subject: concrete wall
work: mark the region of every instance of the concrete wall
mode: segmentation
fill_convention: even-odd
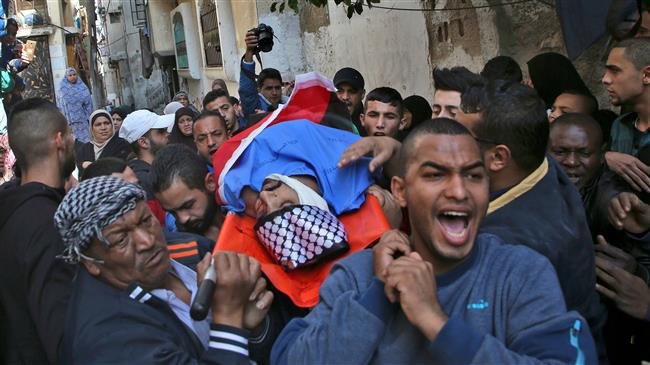
[[[58,84],[58,82],[63,79],[68,62],[66,54],[66,50],[65,35],[62,29],[57,28],[49,37],[49,42],[50,60],[52,69],[53,79],[55,83],[55,91]],[[47,3],[48,13],[51,22],[55,25],[63,26],[63,10],[60,3],[48,1]]]
[[[171,23],[170,13],[174,7],[174,2],[167,0],[152,0],[148,2],[149,15],[150,33],[152,52],[165,56],[169,56],[174,54],[174,41]]]
[[[142,53],[139,30],[134,24],[131,11],[132,1],[121,1],[117,4],[122,5],[122,19],[120,23],[111,24],[107,21],[110,43],[110,58],[118,64],[120,80],[110,81],[106,86],[106,94],[121,95],[121,103],[128,105],[134,104],[137,109],[146,108],[161,109],[169,98],[164,91],[164,85],[161,72],[154,65],[154,70],[149,79],[144,79],[142,67]],[[108,78],[117,76],[115,71],[109,70],[106,61],[104,71]],[[116,2],[110,3],[112,8]]]
[[[366,80],[366,90],[381,86],[392,86],[404,95],[419,94],[431,99],[433,92],[432,69],[437,66],[446,67],[462,65],[478,73],[487,60],[499,54],[510,55],[525,66],[525,62],[537,53],[549,51],[564,52],[560,28],[554,9],[536,2],[480,9],[417,12],[364,8],[363,14],[347,19],[345,7],[330,2],[327,8],[317,8],[300,3],[302,7],[299,15],[290,10],[282,14],[270,12],[271,0],[261,0],[256,2],[259,21],[271,25],[279,38],[273,51],[262,56],[265,67],[274,67],[285,73],[298,73],[315,70],[331,77],[341,67],[350,66],[360,70]],[[419,9],[452,9],[488,5],[496,2],[483,0],[382,0],[380,6]]]
[[[244,38],[246,31],[262,23],[272,26],[278,39],[272,52],[262,54],[263,66],[277,68],[286,76],[314,70],[331,78],[340,67],[350,66],[359,69],[365,77],[367,91],[379,86],[392,86],[404,95],[419,94],[432,101],[433,90],[432,69],[438,67],[465,66],[476,72],[480,71],[485,62],[496,55],[509,55],[518,61],[526,74],[526,62],[536,54],[549,51],[564,53],[563,40],[555,9],[537,1],[513,5],[474,9],[456,10],[460,8],[500,4],[501,0],[382,0],[380,6],[419,9],[437,8],[445,11],[406,11],[364,8],[363,14],[347,19],[345,6],[336,6],[331,0],[326,8],[317,8],[301,1],[298,15],[288,8],[283,14],[269,12],[272,0],[245,1],[237,0],[178,0],[179,5],[192,7],[192,15],[184,14],[184,23],[195,22],[192,31],[186,31],[186,39],[193,39],[194,51],[188,43],[188,54],[192,51],[198,66],[187,72],[179,72],[179,86],[190,93],[191,100],[200,105],[201,98],[210,88],[213,79],[222,78],[227,80],[231,94],[236,95],[240,70],[239,61],[245,49]],[[199,18],[201,5],[205,1],[216,1],[223,60],[223,67],[205,67]],[[126,37],[133,93],[137,105],[146,105],[147,100],[141,96],[157,92],[159,83],[157,70],[148,81],[136,77],[141,74],[138,33]],[[170,17],[166,24],[160,24],[165,18],[159,15],[175,2],[168,0],[151,0],[149,4],[154,51],[165,52],[173,42]],[[578,59],[578,68],[594,91],[598,90],[598,77],[594,77],[593,64],[599,61],[601,53]],[[121,2],[124,8],[124,21],[130,24],[130,2]],[[127,27],[127,34],[135,29]]]

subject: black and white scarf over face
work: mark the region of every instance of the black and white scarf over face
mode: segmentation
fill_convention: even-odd
[[[329,257],[346,252],[349,248],[347,236],[342,223],[330,212],[321,208],[310,205],[291,205],[283,208],[259,219],[255,229],[258,237],[271,255],[287,270],[291,270],[315,264]]]

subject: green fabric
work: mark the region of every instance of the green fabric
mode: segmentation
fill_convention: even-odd
[[[3,93],[8,93],[12,92],[15,86],[15,82],[14,78],[10,72],[6,70],[0,70],[0,92]]]

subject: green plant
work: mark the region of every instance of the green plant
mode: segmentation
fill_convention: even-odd
[[[381,0],[334,0],[334,2],[337,6],[343,4],[347,9],[347,17],[351,18],[355,13],[362,14],[364,5],[364,2],[368,8],[372,8],[373,4],[377,4]],[[299,10],[299,0],[282,0],[280,1],[275,1],[272,3],[270,8],[271,12],[278,12],[282,13],[287,7],[297,13]],[[300,0],[309,3],[317,7],[323,7],[327,6],[327,0]]]

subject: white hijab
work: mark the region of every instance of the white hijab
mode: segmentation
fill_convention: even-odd
[[[98,109],[90,115],[89,120],[89,128],[90,142],[93,146],[95,160],[99,159],[101,154],[108,143],[115,135],[115,130],[112,118],[109,112],[103,109]],[[112,135],[107,140],[101,143],[97,142],[94,135],[93,130],[93,121],[99,116],[103,116],[107,117],[111,125],[112,130],[113,128]]]
[[[271,174],[265,178],[267,179],[280,181],[288,186],[296,192],[298,196],[300,204],[314,206],[324,210],[330,212],[329,206],[323,197],[321,196],[311,188],[294,178],[288,176],[277,174]]]

